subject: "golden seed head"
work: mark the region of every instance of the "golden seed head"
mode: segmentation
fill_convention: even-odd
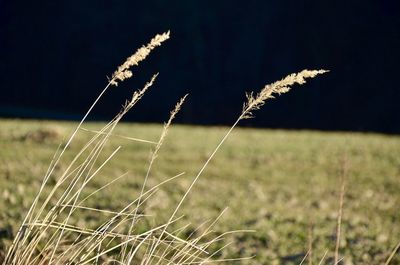
[[[290,90],[292,85],[296,84],[302,84],[306,83],[306,78],[313,78],[318,75],[325,73],[330,71],[326,70],[307,70],[307,69],[298,73],[294,73],[289,75],[282,79],[271,84],[266,85],[259,93],[254,96],[253,92],[246,94],[247,100],[243,107],[242,119],[252,118],[252,111],[257,110],[264,105],[267,99],[274,98],[274,94],[281,94],[286,93]]]
[[[132,77],[133,74],[130,68],[137,65],[147,57],[153,49],[159,46],[170,37],[170,31],[160,34],[158,34],[154,37],[151,40],[147,45],[143,46],[137,50],[134,54],[127,58],[123,64],[118,67],[117,71],[114,72],[110,81],[111,84],[117,86],[119,82]]]

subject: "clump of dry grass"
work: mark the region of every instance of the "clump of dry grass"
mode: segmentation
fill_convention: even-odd
[[[153,196],[161,186],[185,174],[180,173],[152,187],[147,187],[147,181],[151,176],[152,166],[162,145],[173,120],[183,105],[186,95],[180,100],[170,114],[170,118],[165,124],[157,143],[146,139],[133,139],[146,144],[155,145],[150,158],[146,175],[139,196],[120,210],[95,209],[84,206],[84,202],[92,198],[92,196],[126,175],[125,173],[83,198],[84,191],[88,184],[119,151],[122,146],[118,147],[104,159],[101,159],[104,147],[113,135],[113,131],[121,120],[137,103],[156,80],[157,74],[140,90],[134,92],[131,98],[123,106],[120,112],[99,131],[95,131],[93,136],[71,160],[60,174],[55,176],[55,169],[75,137],[82,128],[82,125],[93,108],[109,87],[132,76],[130,68],[145,59],[153,49],[169,38],[169,32],[155,36],[147,45],[142,47],[115,71],[111,79],[84,116],[64,146],[56,152],[37,194],[2,264],[24,265],[29,264],[95,264],[101,263],[130,264],[202,264],[214,261],[231,261],[224,259],[214,259],[226,245],[214,251],[210,248],[213,244],[222,240],[225,235],[238,231],[233,231],[218,235],[214,235],[212,228],[216,222],[210,223],[197,237],[193,233],[188,237],[181,236],[186,226],[170,232],[171,224],[176,223],[181,217],[177,216],[180,208],[209,163],[236,126],[241,120],[252,117],[252,112],[258,109],[269,99],[275,95],[288,92],[293,84],[304,84],[306,79],[327,72],[323,70],[305,70],[299,73],[289,75],[281,80],[266,86],[256,95],[248,94],[242,112],[197,173],[166,223],[141,232],[136,229],[137,224],[146,217],[139,210],[147,200]],[[96,227],[83,227],[72,223],[71,219],[79,219],[80,210],[90,211],[96,214],[111,214],[109,218]],[[49,185],[49,178],[56,178],[54,186]],[[47,186],[51,190],[44,192]]]

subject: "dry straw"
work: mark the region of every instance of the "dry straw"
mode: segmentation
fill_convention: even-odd
[[[233,231],[214,236],[212,228],[216,222],[212,222],[198,237],[192,233],[188,238],[181,235],[187,226],[171,231],[170,227],[182,218],[177,216],[179,209],[211,160],[236,126],[241,120],[252,117],[254,111],[258,109],[276,94],[287,93],[293,84],[304,84],[305,80],[326,72],[325,70],[304,70],[296,74],[292,74],[274,83],[267,85],[256,95],[248,94],[242,112],[194,177],[189,187],[173,210],[167,222],[159,226],[151,227],[146,231],[138,232],[135,225],[145,217],[139,210],[149,198],[155,194],[161,186],[174,180],[185,173],[180,173],[152,187],[147,187],[147,182],[151,174],[152,168],[173,120],[183,105],[186,95],[177,103],[163,129],[157,142],[129,137],[127,139],[155,145],[139,196],[120,210],[96,209],[88,207],[83,204],[94,195],[126,175],[125,173],[83,198],[83,191],[94,178],[120,150],[120,146],[116,148],[101,161],[100,158],[105,146],[113,135],[113,131],[126,113],[134,107],[156,80],[157,74],[140,90],[134,92],[132,96],[123,106],[120,112],[100,130],[90,132],[95,133],[90,139],[75,155],[72,160],[67,161],[63,171],[56,176],[55,168],[59,165],[64,154],[81,128],[85,120],[99,100],[111,85],[115,85],[132,76],[131,67],[137,65],[147,57],[152,50],[169,38],[170,34],[166,32],[155,36],[148,44],[140,48],[116,70],[108,84],[96,99],[60,151],[56,153],[39,190],[5,258],[3,265],[54,264],[98,264],[102,262],[120,264],[201,264],[224,261],[241,260],[248,258],[226,259],[215,259],[220,252],[230,244],[228,243],[217,249],[211,247],[229,234],[242,231]],[[108,214],[110,218],[94,228],[77,226],[71,222],[73,216],[79,218],[79,211],[89,211],[93,214]],[[56,183],[51,188],[49,184],[49,178],[56,178]]]

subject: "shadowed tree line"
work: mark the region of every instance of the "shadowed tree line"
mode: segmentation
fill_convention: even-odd
[[[111,89],[95,110],[92,119],[109,119],[136,88],[140,88],[156,72],[161,72],[157,82],[134,111],[126,117],[132,121],[159,122],[167,119],[168,111],[183,94],[191,93],[178,119],[180,123],[208,124],[230,124],[241,110],[245,91],[258,90],[267,83],[303,69],[330,69],[329,74],[311,81],[306,87],[298,87],[290,94],[268,104],[255,119],[247,120],[242,125],[278,128],[306,128],[328,130],[355,130],[400,133],[400,105],[398,101],[400,94],[397,83],[400,40],[399,32],[400,20],[397,3],[387,1],[141,1],[44,1],[3,1],[0,5],[1,54],[0,67],[1,83],[0,116],[65,119],[78,119],[105,84],[108,78],[125,59],[157,33],[171,29],[171,39],[158,49],[138,68],[134,69],[134,78],[115,88]]]

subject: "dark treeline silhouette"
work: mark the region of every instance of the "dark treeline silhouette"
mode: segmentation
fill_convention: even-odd
[[[396,1],[246,1],[55,1],[1,1],[0,6],[0,75],[1,79],[0,116],[55,119],[78,119],[107,82],[107,77],[133,52],[157,33],[171,29],[171,39],[152,53],[146,61],[134,70],[134,78],[110,90],[94,111],[91,119],[106,119],[112,116],[134,89],[140,88],[156,72],[161,72],[156,84],[126,119],[141,122],[159,122],[167,119],[169,110],[183,94],[191,93],[178,119],[180,123],[201,124],[230,124],[240,112],[246,91],[258,90],[268,83],[305,68],[322,68],[332,70],[329,74],[310,80],[308,85],[296,88],[290,93],[268,103],[253,119],[246,121],[241,125],[275,128],[305,128],[325,130],[352,130],[400,133],[400,110],[398,82],[400,35],[400,15]]]

